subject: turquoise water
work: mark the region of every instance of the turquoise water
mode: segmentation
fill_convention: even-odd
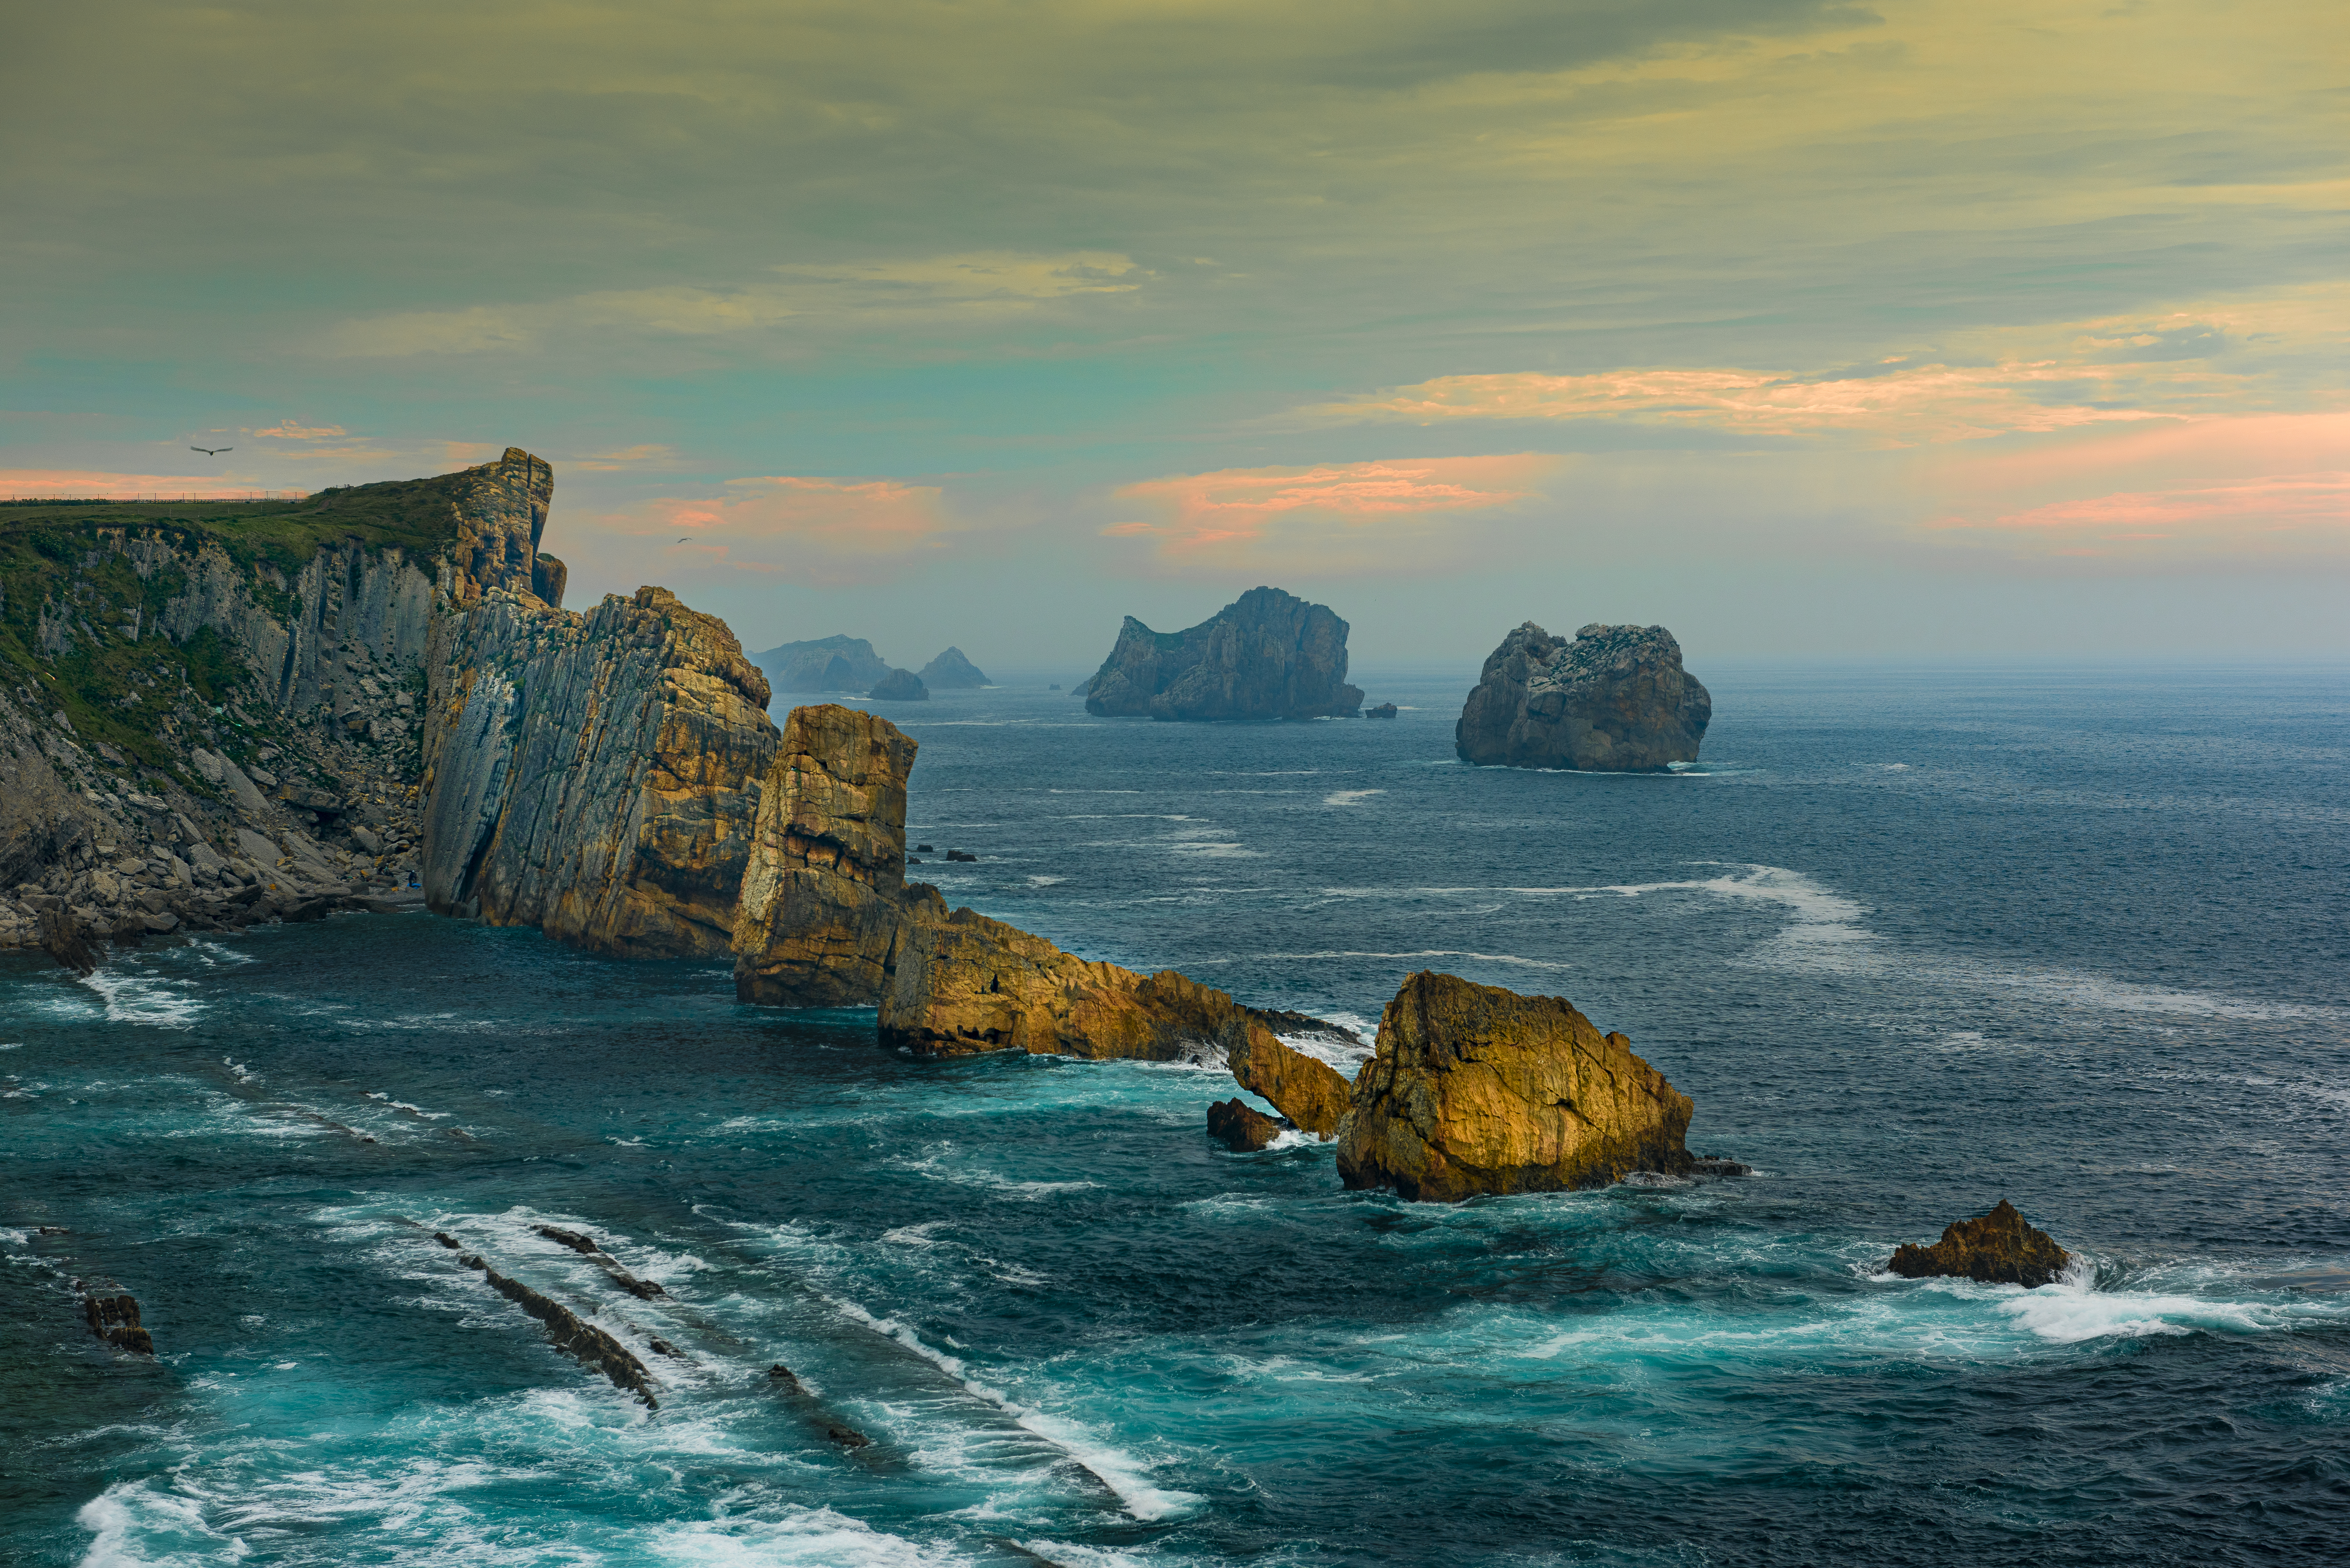
[[[1696,1098],[1692,1146],[1752,1161],[1753,1178],[1428,1207],[1340,1190],[1326,1145],[1230,1155],[1201,1130],[1231,1080],[1194,1067],[1016,1058],[921,1064],[874,1045],[869,1013],[788,1014],[736,1006],[724,966],[620,963],[432,917],[353,917],[126,953],[86,982],[18,957],[0,961],[1,1555],[18,1563],[2313,1563],[2350,1557],[2350,680],[2340,670],[1876,672],[1708,669],[1719,715],[1702,768],[1669,779],[1470,770],[1449,760],[1461,678],[1364,681],[1409,706],[1399,722],[1205,728],[1088,720],[1065,694],[1001,690],[890,711],[920,742],[912,833],[983,860],[921,867],[946,893],[1087,952],[1367,1024],[1402,976],[1421,966],[1570,997]],[[2082,1257],[2074,1277],[2035,1292],[1881,1276],[1888,1251],[2004,1196]],[[437,1228],[630,1342],[660,1381],[658,1413],[588,1375],[419,1226]],[[71,1279],[113,1279],[140,1299],[160,1359],[119,1358],[82,1329]],[[667,1297],[642,1302],[537,1225],[584,1229]],[[795,1405],[768,1383],[781,1361],[816,1395]],[[875,1439],[845,1452],[827,1422]]]

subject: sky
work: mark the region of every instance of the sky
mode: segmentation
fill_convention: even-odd
[[[2324,657],[2350,646],[2350,28],[2336,0],[1446,0],[570,4],[78,3],[16,9],[0,61],[0,495],[273,493],[445,472],[523,445],[556,466],[548,549],[569,563],[571,607],[654,582],[728,619],[749,648],[845,631],[915,668],[951,642],[985,668],[1090,671],[1128,614],[1173,630],[1266,582],[1330,605],[1351,622],[1357,667],[1474,665],[1518,622],[1667,624],[1701,674],[1706,658]]]

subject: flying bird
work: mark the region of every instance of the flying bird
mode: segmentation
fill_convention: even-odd
[[[207,455],[215,455],[234,450],[233,447],[225,447],[219,449],[208,449],[192,445],[190,450],[202,452]]]

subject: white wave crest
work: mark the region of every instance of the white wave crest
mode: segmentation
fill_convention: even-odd
[[[81,979],[80,983],[101,998],[107,1022],[172,1029],[191,1028],[205,1009],[205,1003],[192,993],[194,982],[149,974],[120,971],[102,968]]]

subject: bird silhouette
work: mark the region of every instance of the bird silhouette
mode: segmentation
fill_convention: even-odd
[[[225,447],[219,449],[208,449],[192,445],[190,450],[202,452],[207,455],[215,455],[233,451],[234,447]]]
[[[690,542],[690,536],[681,536],[677,542]]]

